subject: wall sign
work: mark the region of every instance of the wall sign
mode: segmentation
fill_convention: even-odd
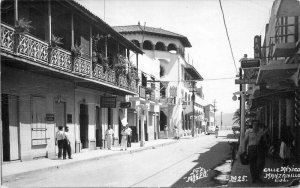
[[[50,122],[55,120],[55,118],[54,114],[46,114],[45,120],[47,121],[51,121]]]
[[[145,99],[146,97],[146,89],[145,88],[140,86],[139,89],[139,95],[140,97]]]
[[[116,108],[116,97],[101,97],[101,108]]]
[[[131,108],[131,102],[123,102],[121,103],[120,104],[120,108]]]

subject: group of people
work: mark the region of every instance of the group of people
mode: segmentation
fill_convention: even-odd
[[[121,150],[127,150],[127,147],[131,147],[132,130],[127,124],[122,128],[121,133]],[[112,148],[114,135],[114,131],[111,126],[110,124],[107,130],[106,131],[106,135],[107,147],[110,151]]]
[[[58,159],[61,159],[63,155],[63,159],[66,159],[66,155],[68,155],[68,158],[71,159],[72,159],[71,152],[71,147],[69,133],[69,129],[66,125],[64,132],[62,126],[59,126],[56,135],[56,144],[58,147]]]
[[[269,140],[268,136],[269,128],[263,129],[264,127],[260,125],[258,120],[252,120],[252,128],[247,129],[245,133],[245,137],[241,148],[240,154],[247,152],[248,158],[252,180],[253,183],[260,182],[264,182],[261,178],[262,174],[265,164],[266,157],[270,148],[275,147],[270,143],[268,143],[270,139]],[[290,164],[291,150],[293,143],[293,137],[290,131],[289,132],[289,127],[283,127],[281,133],[280,142],[281,140],[280,151],[280,156],[283,162],[281,166],[286,166]]]

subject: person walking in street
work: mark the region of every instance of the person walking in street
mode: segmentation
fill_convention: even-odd
[[[59,125],[58,130],[56,134],[56,144],[58,147],[58,159],[61,159],[62,158],[62,154],[64,143],[64,135],[63,128],[64,127],[60,126]]]
[[[215,132],[215,137],[218,138],[219,127],[217,126],[216,125]]]
[[[265,134],[268,130],[263,131],[263,130],[259,128],[259,123],[257,120],[253,120],[252,123],[252,129],[247,130],[245,134],[244,145],[243,151],[248,151],[248,155],[250,168],[250,173],[252,178],[252,182],[254,183],[258,182],[262,183],[263,182],[260,178],[262,171],[264,167],[265,159],[265,154],[264,149],[265,149],[262,143],[263,140],[262,140]]]
[[[121,140],[121,152],[123,150],[127,150],[127,139],[128,133],[126,132],[126,128],[124,125],[121,132],[121,137],[122,135]]]
[[[128,126],[128,122],[126,125],[127,139],[127,147],[131,147],[131,143],[132,133],[132,129]]]
[[[175,139],[179,139],[179,131],[177,127],[178,126],[174,126],[174,131]]]
[[[112,129],[111,125],[109,125],[107,130],[106,131],[106,136],[107,146],[108,150],[111,150],[112,146],[113,139],[114,133],[113,129]]]
[[[72,159],[71,154],[71,146],[69,133],[69,129],[66,125],[64,135],[64,144],[63,155],[63,159],[66,159],[66,154],[67,154],[69,159]]]
[[[164,133],[166,137],[167,139],[168,137],[168,126],[166,124],[164,127]]]

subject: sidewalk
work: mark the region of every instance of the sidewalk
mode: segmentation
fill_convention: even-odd
[[[238,157],[237,157],[232,168],[231,173],[228,184],[226,185],[229,187],[277,187],[288,186],[291,180],[296,178],[294,178],[288,177],[288,173],[290,175],[295,175],[300,176],[300,171],[298,171],[297,173],[298,168],[300,170],[300,165],[298,164],[293,166],[293,165],[290,167],[295,167],[296,169],[295,171],[285,172],[285,174],[282,170],[282,163],[281,159],[277,159],[274,161],[270,158],[272,157],[267,157],[263,174],[263,183],[252,183],[252,181],[250,173],[249,165],[242,165]],[[243,176],[246,176],[245,181],[241,180]],[[287,176],[287,179],[282,177]],[[282,181],[286,180],[286,182]]]
[[[112,156],[122,155],[140,151],[150,149],[157,147],[161,147],[178,142],[178,140],[170,139],[160,139],[158,140],[146,141],[144,147],[140,147],[140,143],[132,143],[132,147],[129,148],[125,151],[120,151],[120,146],[113,147],[112,150],[103,149],[93,150],[89,150],[84,152],[71,154],[73,159],[69,159],[63,160],[55,158],[44,158],[35,160],[20,162],[21,161],[14,162],[4,163],[2,167],[3,179],[3,183],[11,180],[17,178],[17,176],[21,176],[23,174],[34,173],[39,172],[45,170],[52,170],[57,168],[61,168],[78,163],[95,160]]]

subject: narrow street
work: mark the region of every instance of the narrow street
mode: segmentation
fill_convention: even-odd
[[[216,186],[221,185],[220,182],[213,180],[216,173],[213,169],[224,162],[225,160],[230,158],[230,147],[228,143],[228,137],[229,131],[223,131],[221,135],[217,138],[213,135],[202,135],[196,138],[185,138],[174,144],[163,147],[160,147],[131,154],[110,157],[82,164],[76,164],[70,167],[49,171],[40,172],[35,174],[30,174],[20,177],[15,181],[4,184],[4,186],[11,187],[21,186],[32,187],[83,187],[87,186],[114,187],[118,186],[131,187],[191,187]],[[190,176],[193,170],[199,173],[195,176]]]

